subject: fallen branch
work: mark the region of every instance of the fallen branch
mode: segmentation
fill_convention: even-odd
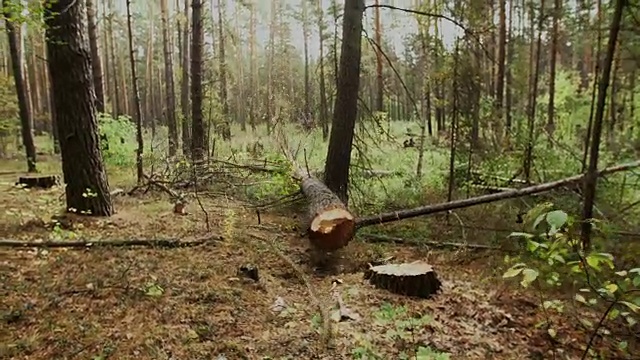
[[[441,242],[425,240],[406,239],[397,237],[373,234],[359,234],[369,242],[376,243],[391,243],[414,246],[428,245],[433,247],[448,248],[448,247],[455,248],[466,248],[488,250],[497,250],[506,251],[506,249],[482,244],[472,244],[452,242]]]
[[[72,241],[33,241],[0,239],[0,247],[17,247],[22,248],[26,247],[33,248],[81,248],[104,247],[127,247],[131,246],[146,247],[154,247],[171,249],[175,248],[192,247],[206,244],[221,240],[222,238],[216,235],[212,236],[210,235],[205,237],[197,238],[193,240],[167,239],[158,239],[154,240],[146,239],[103,240],[95,241],[76,240]]]
[[[356,223],[357,228],[385,223],[443,212],[483,204],[545,192],[583,180],[585,174],[580,174],[571,177],[551,182],[523,188],[475,197],[466,199],[431,205],[424,206],[411,209],[396,211],[368,217],[359,218]],[[618,172],[629,170],[640,166],[640,160],[633,162],[619,165],[603,169],[598,174],[599,177]]]

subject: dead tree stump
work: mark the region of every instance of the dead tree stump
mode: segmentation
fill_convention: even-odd
[[[364,277],[375,287],[384,289],[394,293],[409,296],[424,298],[429,298],[437,293],[441,288],[441,283],[431,265],[421,261],[399,264],[389,264],[371,267],[365,272]]]
[[[35,188],[48,189],[58,184],[58,176],[52,175],[30,175],[28,176],[21,176],[16,184],[16,185],[20,185],[26,188]]]

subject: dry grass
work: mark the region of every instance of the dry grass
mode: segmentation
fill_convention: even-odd
[[[339,266],[341,273],[330,276],[318,274],[311,268],[306,241],[293,231],[298,221],[284,214],[262,214],[262,225],[258,225],[254,214],[238,201],[226,198],[202,198],[211,220],[211,230],[224,239],[193,248],[164,249],[142,248],[108,248],[41,250],[0,248],[0,358],[31,359],[223,359],[293,359],[394,359],[413,354],[419,346],[450,353],[452,359],[522,359],[537,355],[547,358],[550,345],[544,330],[533,327],[539,320],[535,304],[524,295],[516,295],[480,277],[474,266],[464,267],[455,264],[450,253],[435,253],[431,250],[366,244],[354,240],[340,255]],[[51,217],[64,207],[61,189],[41,191],[19,189],[12,186],[17,174],[0,174],[0,199],[7,210],[0,215],[0,232],[5,239],[65,239],[192,238],[207,235],[203,214],[195,203],[190,205],[186,216],[173,214],[171,205],[163,194],[149,194],[137,197],[116,197],[115,204],[118,213],[111,218],[78,221],[72,231],[52,230],[48,224]],[[393,254],[399,260],[425,259],[435,266],[444,284],[444,292],[431,301],[410,299],[373,289],[362,281],[362,267],[374,258]],[[326,308],[335,305],[329,299],[333,279],[341,279],[340,291],[347,306],[362,316],[362,320],[337,322],[332,325],[332,347],[326,348],[320,341],[321,326],[316,309],[300,276],[307,278]],[[238,274],[238,269],[247,263],[258,267],[261,280],[257,283]],[[572,331],[568,326],[557,346],[572,354]],[[303,271],[299,274],[272,250],[276,246]],[[111,179],[112,187],[129,187],[133,183],[125,176]],[[273,311],[272,306],[279,296],[287,304],[283,311]],[[251,235],[272,239],[274,244],[266,244]],[[22,164],[6,163],[2,168],[9,170]]]

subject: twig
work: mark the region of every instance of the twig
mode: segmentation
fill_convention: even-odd
[[[96,241],[88,240],[60,241],[31,241],[4,239],[0,239],[0,247],[5,247],[22,248],[26,247],[35,248],[81,248],[106,247],[126,247],[130,246],[149,247],[167,248],[169,249],[187,247],[192,247],[211,243],[221,240],[221,237],[217,235],[212,236],[208,236],[186,241],[178,239],[135,239],[113,240],[100,240]]]
[[[206,228],[207,232],[211,231],[209,219],[209,215],[201,201],[199,196],[198,193],[197,172],[197,168],[202,165],[200,164],[194,164],[193,167],[193,175],[194,191],[194,195],[199,206],[203,213],[204,213],[205,217]]]

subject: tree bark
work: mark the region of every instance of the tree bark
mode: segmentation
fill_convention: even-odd
[[[98,112],[104,112],[105,106],[104,88],[102,70],[102,64],[98,44],[98,27],[96,21],[96,8],[93,0],[86,0],[89,42],[91,54],[91,62],[94,86],[96,97],[96,107]]]
[[[136,133],[137,144],[136,155],[136,159],[137,179],[139,184],[142,183],[144,177],[143,166],[143,161],[142,159],[144,146],[142,132],[142,115],[138,85],[138,80],[136,72],[136,65],[134,52],[132,28],[131,0],[126,1],[127,24],[128,36],[129,56],[131,71],[131,76],[135,111]]]
[[[69,0],[50,0],[45,3],[45,18],[50,78],[52,85],[53,101],[60,141],[67,207],[67,211],[96,216],[110,216],[113,212],[107,177],[104,167],[98,134],[98,130],[89,45],[84,20],[84,9],[81,1]]]
[[[6,19],[5,24],[8,39],[12,70],[15,83],[18,100],[21,128],[22,142],[24,146],[26,154],[28,172],[37,172],[36,161],[36,152],[33,135],[33,124],[32,113],[29,105],[28,92],[24,75],[24,70],[22,52],[19,43],[19,38],[18,31],[12,20],[13,15],[11,12],[11,0],[3,0],[4,14]]]
[[[168,129],[169,140],[169,145],[168,149],[170,158],[176,155],[178,146],[178,139],[176,115],[175,94],[175,89],[173,75],[173,64],[171,48],[171,42],[169,32],[167,0],[160,0],[161,9],[164,65],[165,90],[166,100],[166,118]]]
[[[192,0],[192,21],[191,28],[192,32],[191,53],[191,82],[192,138],[192,146],[191,150],[194,163],[203,161],[205,153],[205,128],[203,118],[203,112],[202,108],[203,98],[202,80],[203,72],[202,56],[204,37],[202,22],[202,0]]]
[[[343,32],[337,90],[330,138],[325,166],[325,183],[346,205],[348,202],[348,191],[349,171],[354,131],[357,114],[361,59],[362,19],[364,11],[364,0],[346,0],[344,10]]]
[[[553,136],[555,125],[554,126],[555,103],[555,93],[556,71],[559,35],[559,24],[561,13],[561,8],[562,0],[554,0],[554,7],[552,31],[552,40],[550,52],[549,71],[549,99],[547,113],[547,120],[546,129],[550,136]]]
[[[189,77],[190,73],[189,64],[189,13],[189,0],[184,0],[184,17],[185,21],[183,30],[181,34],[182,42],[181,46],[182,52],[181,60],[182,64],[181,95],[182,127],[182,147],[184,156],[189,156],[191,148],[191,141],[189,105]]]
[[[318,18],[319,48],[319,76],[320,116],[320,120],[322,128],[322,134],[324,142],[328,139],[329,133],[328,107],[327,103],[326,86],[324,56],[324,12],[322,2],[322,0],[318,0],[317,6]]]
[[[225,50],[223,14],[223,1],[218,0],[217,7],[219,38],[219,52],[218,56],[219,60],[220,89],[220,100],[222,103],[222,115],[223,119],[222,130],[222,134],[223,140],[230,141],[231,139],[231,133],[229,117],[228,88],[227,90],[227,71],[225,55]]]
[[[496,107],[499,113],[500,118],[502,118],[503,110],[504,87],[506,64],[506,42],[507,44],[506,35],[506,0],[499,0],[499,37],[497,67],[496,91],[495,95]]]
[[[380,15],[379,0],[375,0],[374,31],[375,42],[378,45],[375,50],[376,58],[376,101],[374,110],[380,112],[384,112],[384,88],[383,65],[383,58],[381,53],[382,49],[382,29]],[[345,5],[345,13],[346,11],[346,3]]]
[[[598,96],[591,140],[589,164],[584,183],[584,203],[581,230],[581,239],[584,250],[590,248],[591,232],[591,223],[590,221],[593,216],[593,207],[595,199],[598,174],[598,163],[599,151],[606,100],[614,56],[615,56],[617,40],[620,29],[623,9],[627,0],[616,0],[614,4],[614,12],[612,18],[607,50],[606,57],[603,66],[602,76],[599,83]]]

